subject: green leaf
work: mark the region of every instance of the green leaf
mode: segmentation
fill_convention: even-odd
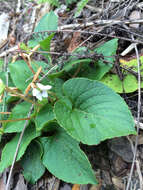
[[[57,30],[58,24],[58,18],[56,14],[52,11],[50,12],[49,13],[44,15],[40,20],[38,24],[35,28],[34,32],[39,32],[48,31]],[[28,42],[28,43],[30,46],[31,47],[32,47],[38,44],[42,41],[46,39],[47,38],[49,38],[49,42],[51,37],[47,37],[48,35],[47,33],[37,33],[39,34],[34,35],[36,34],[33,34],[33,39]],[[54,34],[49,35],[52,36]]]
[[[138,63],[137,59],[133,59],[135,58],[132,59],[128,61],[121,59],[119,60],[121,65],[122,66],[128,69],[131,69],[133,71],[138,72]],[[143,56],[141,56],[139,57],[141,65],[140,63],[140,66],[141,74],[143,77]]]
[[[63,71],[66,71],[67,72],[71,70],[74,65],[81,63],[89,63],[93,60],[89,59],[79,59],[77,60],[72,60],[66,63],[63,69]]]
[[[77,2],[77,0],[65,0],[66,4],[69,5],[75,2]]]
[[[61,179],[67,182],[79,184],[89,184],[87,183],[93,184],[97,184],[97,182],[93,172],[91,168],[91,166],[86,156],[79,147],[78,142],[72,138],[66,133],[63,131],[58,131],[54,136],[41,138],[40,139],[42,143],[44,148],[43,163],[48,170],[54,175],[60,179]]]
[[[23,173],[24,176],[27,181],[33,184],[44,174],[45,170],[45,168],[43,164],[42,165],[41,157],[43,153],[42,147],[41,146],[39,142],[37,141],[33,141],[28,147],[25,153],[20,162],[20,163],[22,166],[24,170]]]
[[[12,163],[16,149],[17,145],[19,140],[20,134],[17,134],[13,139],[6,144],[2,151],[2,154],[0,164],[0,173],[2,173],[5,168],[9,167]],[[36,128],[31,125],[29,126],[28,126],[24,133],[21,143],[18,153],[16,161],[18,161],[23,155],[27,147],[33,139],[39,136],[40,135],[39,131],[38,134],[35,129]]]
[[[107,73],[100,81],[102,82],[113,89],[114,90],[119,93],[131,93],[137,90],[138,88],[138,82],[136,77],[131,73],[123,69],[124,71],[124,77],[122,81],[120,79],[117,75],[111,73]],[[127,60],[120,59],[120,63],[122,67],[124,67],[128,69],[131,69],[132,71],[137,73],[138,72],[137,65],[137,59],[132,59],[129,61],[125,61]],[[141,62],[140,68],[141,72],[141,76],[143,76],[143,71],[142,73],[143,65],[143,56],[141,56],[140,59],[140,64]],[[141,82],[141,89],[143,86],[143,82]]]
[[[0,72],[0,76],[6,86],[7,82],[8,79],[8,86],[10,87],[14,87],[14,85],[11,78],[9,73],[7,72]]]
[[[26,44],[22,42],[21,44],[20,42],[20,49],[27,51],[26,52],[26,53],[30,53],[30,49]]]
[[[112,57],[105,57],[105,61],[106,60],[113,62],[114,58],[112,56],[113,55],[117,54],[116,53],[117,48],[118,44],[118,39],[117,38],[110,40],[105,43],[99,47],[97,49],[96,47],[94,51],[100,54],[103,54],[105,56],[110,56]]]
[[[57,30],[58,22],[58,18],[52,10],[51,12],[48,12],[50,13],[44,15],[39,22],[34,31],[34,32],[38,32],[47,31]]]
[[[91,65],[85,66],[84,71],[82,70],[79,76],[82,77],[86,77],[90,79],[96,80],[100,80],[109,70],[113,67],[114,57],[111,57],[117,54],[116,53],[116,52],[118,44],[118,39],[115,39],[111,40],[105,43],[98,48],[97,47],[94,51],[103,56],[104,56],[104,60],[109,62],[111,63],[104,63],[104,61],[99,59],[98,61],[95,61],[94,65],[90,66]]]
[[[42,72],[45,74],[50,68],[50,66],[48,64],[43,61],[32,61],[32,67],[35,72],[36,72],[41,65],[42,69]],[[39,78],[40,78],[40,77],[39,76]],[[43,81],[42,80],[42,82],[43,82]]]
[[[86,53],[90,53],[88,49],[86,48],[88,47],[78,47],[80,48],[76,48],[73,53],[75,54],[77,54],[75,55],[73,57],[73,55],[69,57],[69,58],[64,64],[62,71],[64,71],[69,72],[70,70],[74,70],[75,73],[75,71],[77,68],[77,67],[79,64],[80,63],[89,63],[93,60],[88,58],[87,59],[83,58],[84,59],[78,59],[80,58],[78,56],[80,56],[86,55]],[[75,65],[76,67],[75,69],[73,69]],[[76,55],[79,55],[77,56]]]
[[[113,39],[105,43],[99,47],[100,48],[95,49],[95,52],[99,53],[97,54],[102,54],[104,57],[105,55],[104,60],[110,62],[111,62],[111,64],[109,63],[104,63],[104,61],[103,60],[99,60],[98,63],[97,67],[96,76],[95,80],[100,80],[113,66],[113,64],[112,64],[115,60],[113,56],[116,55],[116,51],[118,46],[118,39],[114,38],[116,39]]]
[[[64,82],[62,79],[56,78],[52,81],[52,85],[51,83],[52,87],[51,91],[55,93],[56,94],[57,98],[62,98],[64,96],[62,90],[62,86]]]
[[[40,46],[43,51],[47,51],[50,52],[50,47],[52,38],[54,37],[55,33],[50,34],[47,38],[46,38],[38,43],[40,43]],[[49,53],[46,54],[44,53],[41,54],[46,57],[49,61],[47,62],[51,62],[51,57]]]
[[[0,76],[6,86],[8,82],[8,86],[11,87],[15,87],[15,86],[13,82],[9,72],[0,72]],[[19,99],[19,97],[14,96],[16,97],[9,95],[11,94],[7,94],[7,96],[5,98],[7,104],[8,104]]]
[[[55,6],[59,6],[60,5],[58,0],[38,0],[37,4],[38,2],[38,4],[43,3],[44,3],[48,2],[50,5]]]
[[[55,34],[56,33],[51,33],[53,34],[50,34],[47,38],[40,42],[40,47],[45,51],[50,51],[50,47],[51,41]]]
[[[54,120],[55,118],[53,111],[53,107],[49,104],[46,104],[39,112],[34,120],[36,127],[37,130],[41,130],[48,125],[48,123]]]
[[[131,113],[123,99],[111,89],[106,86],[100,82],[91,80],[84,78],[76,78],[68,80],[64,83],[63,88],[63,92],[66,97],[56,102],[54,110],[58,123],[73,137],[78,140],[86,144],[92,145],[93,144],[97,144],[106,139],[108,139],[121,136],[125,136],[131,134],[136,134],[134,126],[134,122]]]
[[[34,39],[28,41],[28,46],[29,48],[33,48],[39,44],[39,42],[41,39],[40,40]]]
[[[25,90],[30,83],[31,83],[33,78],[33,74],[29,67],[27,65],[23,60],[19,60],[21,61],[17,61],[13,63],[12,63],[9,65],[10,73],[12,80],[16,87],[22,91],[24,94],[25,92]],[[41,61],[33,61],[31,65],[34,71],[36,72],[41,65],[42,67],[42,69],[44,73],[45,73],[48,67],[48,66],[45,62]]]
[[[74,55],[70,56],[68,60],[65,61],[65,60],[64,56],[59,58],[58,61],[58,66],[59,64],[58,70],[53,73],[48,75],[49,78],[52,79],[61,77],[66,78],[65,76],[68,75],[68,76],[71,75],[71,76],[74,75],[74,74],[77,70],[81,63],[86,64],[84,65],[88,65],[88,63],[92,62],[92,59],[87,58],[79,59],[78,56],[75,55],[73,56]],[[87,53],[88,49],[85,47],[79,47],[81,48],[77,48],[74,52],[76,54],[80,56],[81,54],[81,56]],[[64,66],[63,67],[63,68],[60,67]],[[83,69],[83,64],[82,67]]]
[[[128,74],[128,75],[124,77],[123,81],[121,81],[121,79],[117,76],[119,75],[111,74],[107,74],[101,79],[101,83],[102,82],[106,85],[113,89],[115,92],[120,93],[130,93],[136,91],[138,88],[138,84],[137,80],[135,76],[131,74]]]
[[[77,5],[77,9],[74,16],[75,18],[79,16],[85,6],[88,2],[90,0],[80,0]]]
[[[61,71],[50,74],[47,76],[51,79],[54,79],[59,77],[63,77],[63,78],[67,75],[69,74],[72,75],[75,73],[78,67],[81,63],[86,64],[90,63],[91,61],[91,59],[79,59],[75,60],[71,60],[66,62],[62,70]]]
[[[62,71],[58,71],[60,72],[52,71],[54,72],[50,74],[49,73],[48,78],[52,80],[58,78],[62,77],[64,74],[64,72]]]
[[[2,68],[4,64],[4,61],[1,57],[0,60],[0,72],[2,72]]]
[[[27,79],[29,79],[32,75],[33,77],[33,73],[32,72],[27,65],[23,60],[21,60],[10,64],[9,66],[11,78],[12,78],[13,82],[17,88],[21,90],[23,93],[27,87],[32,80],[32,79],[27,81]]]
[[[4,92],[5,86],[2,80],[1,79],[0,77],[0,95]]]
[[[130,89],[129,93],[130,92],[133,92],[137,90],[138,88],[138,84],[137,86],[138,81],[136,77],[130,72],[124,70],[124,75],[125,73],[127,80],[126,78],[126,83],[129,83]],[[121,66],[126,68],[136,73],[137,75],[138,71],[138,63],[137,59],[132,59],[128,61],[121,59],[120,60],[120,64]],[[143,76],[143,56],[140,56],[140,69],[141,79]],[[141,88],[143,88],[143,79],[141,82]],[[132,74],[132,78],[131,80],[131,76]]]
[[[32,104],[27,102],[23,102],[19,104],[14,107],[11,114],[8,119],[11,120],[18,119],[27,118],[27,116],[29,112],[31,105]],[[4,133],[20,132],[22,131],[26,120],[20,120],[22,121],[10,122],[6,123],[4,126]]]

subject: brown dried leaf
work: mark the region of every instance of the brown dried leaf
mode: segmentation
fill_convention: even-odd
[[[72,190],[80,190],[80,185],[78,184],[74,184],[72,188]]]
[[[81,43],[80,38],[80,32],[74,32],[73,35],[72,39],[69,45],[68,50],[69,53],[73,52],[79,45]]]

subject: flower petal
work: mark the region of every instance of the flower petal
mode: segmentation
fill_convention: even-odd
[[[42,99],[42,93],[38,93],[36,96],[37,99],[41,101]]]
[[[36,85],[37,85],[39,89],[44,90],[49,90],[53,87],[49,85],[44,85],[40,83],[36,83]]]
[[[48,94],[46,90],[43,90],[42,93],[42,97],[43,97],[47,98],[48,96]]]
[[[37,96],[38,92],[39,94],[40,92],[38,89],[34,88],[33,88],[32,92],[33,96]]]
[[[32,93],[33,95],[34,96],[41,101],[42,99],[42,94],[38,89],[34,88],[33,89]]]

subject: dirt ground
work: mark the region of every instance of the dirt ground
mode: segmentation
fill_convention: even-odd
[[[9,25],[7,38],[0,46],[0,55],[5,52],[13,48],[15,48],[3,57],[7,63],[11,60],[11,58],[17,54],[16,49],[19,42],[27,42],[36,24],[45,13],[52,9],[55,10],[59,17],[59,25],[68,30],[69,29],[73,30],[73,32],[57,32],[55,38],[52,43],[52,51],[60,53],[71,53],[76,47],[84,45],[91,49],[92,49],[107,41],[116,37],[119,39],[116,61],[118,61],[122,56],[125,59],[130,59],[137,56],[134,48],[131,48],[131,44],[136,43],[138,48],[138,54],[142,56],[143,50],[143,35],[142,37],[143,29],[143,4],[142,0],[90,0],[83,10],[79,17],[74,18],[74,14],[76,7],[76,2],[67,8],[67,7],[62,6],[62,8],[50,7],[48,3],[41,5],[37,5],[36,1],[20,0],[22,1],[10,0],[4,1],[0,0],[0,14],[5,13],[9,15]],[[99,186],[89,185],[78,185],[68,184],[56,178],[47,172],[44,175],[34,186],[25,181],[22,175],[22,170],[17,163],[15,166],[11,183],[11,189],[16,190],[98,190],[127,190],[127,186],[133,163],[134,154],[136,155],[135,164],[130,181],[130,186],[128,190],[139,190],[143,189],[143,182],[142,178],[143,172],[143,128],[140,127],[138,136],[132,136],[117,138],[111,140],[107,140],[99,145],[97,146],[89,146],[81,145],[81,147],[87,155],[91,163],[99,182]],[[142,104],[139,111],[139,101],[142,102],[142,94],[139,90],[132,93],[122,93],[121,95],[127,103],[135,119],[139,119],[140,123],[142,124],[143,117],[142,112]],[[4,173],[1,175],[0,184],[0,190],[4,190],[9,169],[6,169]],[[35,54],[35,58],[38,60],[44,59],[41,55]],[[118,67],[120,75],[123,75],[122,70],[119,65]],[[84,33],[76,32],[76,30],[81,30],[86,32]],[[32,23],[31,16],[35,14],[33,22]],[[60,55],[54,55],[53,60],[57,58]],[[137,143],[137,150],[134,149]],[[21,5],[17,5],[19,1]],[[78,28],[75,24],[79,24]],[[89,23],[93,23],[92,24],[88,26]]]

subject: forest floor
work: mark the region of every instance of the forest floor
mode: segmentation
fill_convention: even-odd
[[[143,54],[143,24],[143,4],[142,0],[90,0],[80,15],[76,19],[74,16],[76,9],[76,3],[73,3],[67,7],[64,3],[64,1],[61,1],[61,8],[51,7],[48,3],[42,4],[37,4],[36,1],[20,0],[8,0],[4,1],[0,0],[0,15],[4,13],[8,15],[9,22],[8,33],[5,40],[0,45],[0,57],[4,59],[7,64],[13,57],[17,55],[18,45],[21,42],[27,42],[35,26],[42,16],[52,10],[54,10],[58,15],[58,25],[61,26],[62,30],[69,30],[72,32],[57,32],[55,41],[53,42],[52,51],[62,54],[67,53],[71,54],[77,47],[84,46],[88,47],[90,49],[97,47],[114,38],[118,38],[118,47],[116,55],[116,62],[114,71],[123,81],[124,73],[120,66],[120,59],[127,61],[134,59]],[[96,190],[139,190],[143,189],[143,181],[142,177],[143,173],[143,123],[142,125],[143,118],[141,101],[142,103],[142,92],[139,88],[130,93],[125,91],[120,94],[125,100],[129,107],[137,124],[136,128],[140,130],[137,136],[132,135],[127,137],[115,138],[111,140],[107,140],[96,146],[90,146],[80,145],[87,155],[95,172],[96,177],[99,181],[99,185],[95,186],[90,184],[84,185],[68,184],[56,178],[47,172],[44,175],[34,186],[25,181],[21,173],[21,169],[17,163],[14,169],[11,184],[12,190]],[[9,168],[1,175],[0,182],[0,190],[4,190]],[[134,155],[135,155],[133,171],[131,178],[129,180],[133,164]],[[41,56],[37,54],[35,57],[38,60],[42,60]],[[53,55],[53,59],[55,59],[60,55]],[[139,72],[137,72],[137,79],[139,79]],[[129,181],[130,183],[129,189],[127,189]],[[138,81],[138,88],[140,85],[140,81]],[[135,146],[137,146],[137,150],[135,150]],[[79,32],[80,29],[84,32]]]

